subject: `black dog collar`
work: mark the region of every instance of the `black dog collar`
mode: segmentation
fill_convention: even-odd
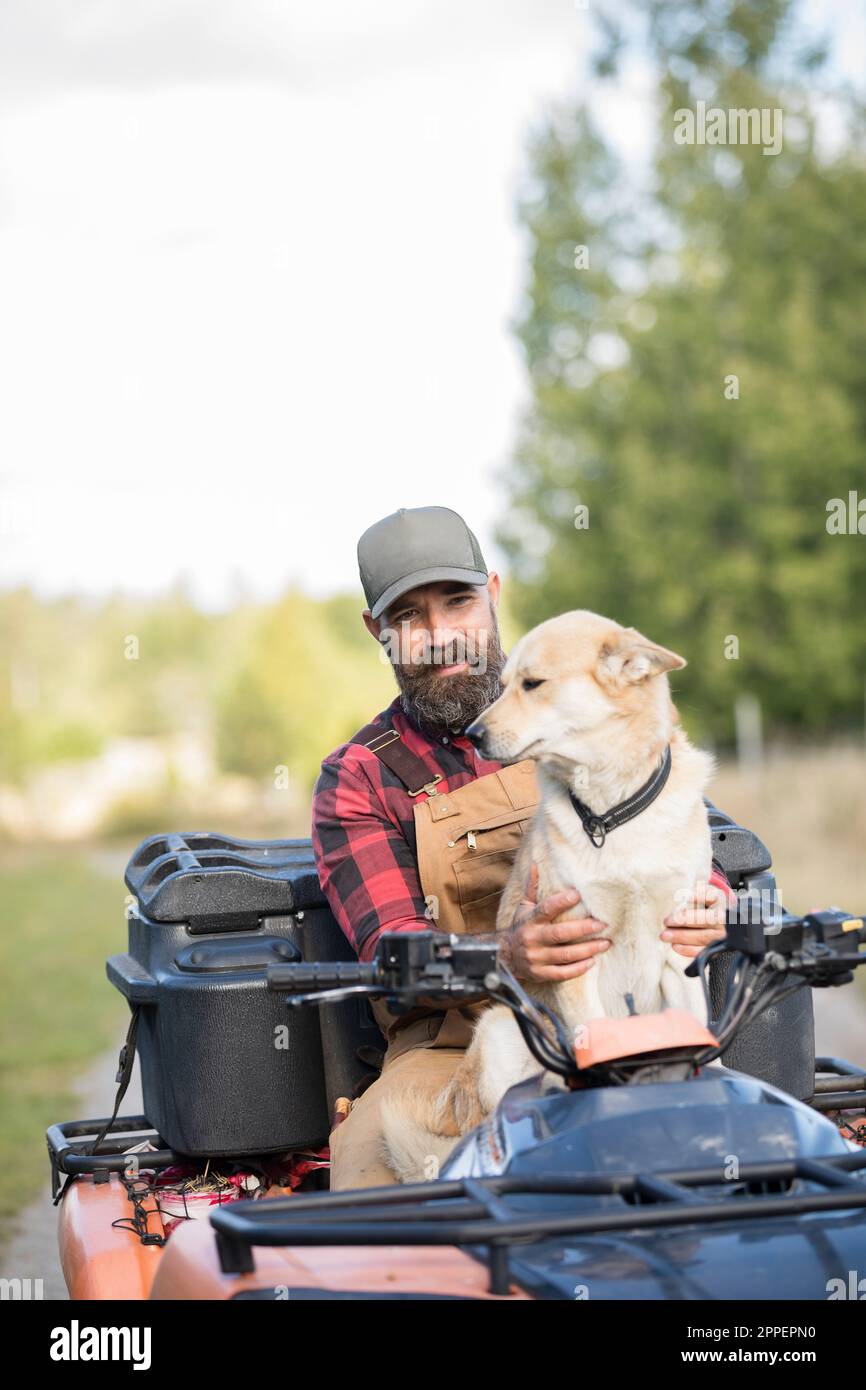
[[[601,815],[597,815],[570,790],[569,795],[573,806],[581,820],[584,829],[595,846],[599,848],[604,845],[607,833],[635,817],[652,803],[660,793],[667,781],[671,770],[671,748],[667,744],[661,765],[641,788],[628,798]]]

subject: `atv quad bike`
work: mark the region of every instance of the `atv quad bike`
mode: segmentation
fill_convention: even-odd
[[[138,907],[129,918],[129,952],[108,959],[108,977],[130,1002],[131,1016],[113,1115],[51,1126],[48,1141],[65,1279],[74,1299],[613,1299],[827,1299],[830,1282],[866,1266],[866,1071],[833,1058],[815,1058],[810,987],[837,987],[866,959],[864,922],[835,909],[793,918],[778,906],[768,852],[756,837],[710,807],[715,857],[737,893],[724,941],[708,948],[691,968],[702,977],[710,1005],[709,1029],[682,1011],[595,1021],[576,1042],[497,962],[495,938],[386,933],[369,965],[356,961],[320,893],[309,841],[251,843],[203,833],[154,837],[137,848],[125,876]],[[512,1009],[539,1073],[508,1092],[495,1114],[460,1140],[434,1182],[328,1193],[326,1144],[345,1103],[375,1077],[383,1046],[368,1000],[381,997],[396,1011],[432,997],[455,1004],[487,998]],[[145,1114],[118,1115],[136,1050],[140,1057]]]

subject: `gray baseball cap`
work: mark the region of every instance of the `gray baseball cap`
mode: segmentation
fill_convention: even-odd
[[[372,618],[376,619],[398,597],[419,585],[446,580],[455,580],[473,584],[487,584],[488,572],[477,539],[461,517],[449,508],[432,506],[409,509],[402,508],[372,525],[361,536],[357,549],[360,577]]]

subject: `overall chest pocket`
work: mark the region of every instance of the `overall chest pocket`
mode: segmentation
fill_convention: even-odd
[[[494,930],[498,903],[509,876],[522,837],[533,816],[524,813],[519,817],[513,810],[496,823],[484,825],[476,829],[470,826],[461,827],[453,837],[451,847],[456,856],[452,865],[457,886],[458,900],[468,933],[481,933]]]

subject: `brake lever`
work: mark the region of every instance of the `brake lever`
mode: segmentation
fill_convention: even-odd
[[[324,991],[316,991],[300,995],[294,994],[285,994],[285,1003],[289,1006],[303,1005],[309,1003],[338,1002],[352,996],[363,995],[367,997],[377,997],[386,992],[381,986],[360,985],[346,986]]]

